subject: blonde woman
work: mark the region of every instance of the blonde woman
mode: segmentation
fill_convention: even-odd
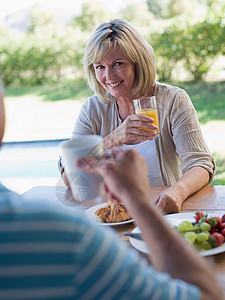
[[[155,200],[155,204],[166,213],[178,212],[186,198],[211,182],[215,171],[215,163],[203,138],[195,110],[189,97],[185,91],[177,87],[156,82],[156,62],[154,52],[152,48],[132,24],[123,19],[116,19],[102,23],[94,30],[87,43],[84,56],[84,66],[87,73],[89,85],[95,94],[86,100],[82,107],[76,122],[72,137],[85,134],[94,134],[101,135],[104,139],[104,145],[106,149],[116,146],[127,148],[134,148],[145,158],[148,168],[148,177],[152,186],[169,186]],[[159,129],[160,133],[157,137],[155,131],[148,131],[140,128],[153,130],[157,128],[150,117],[135,114],[133,103],[133,99],[156,95],[159,117]],[[69,186],[62,166],[61,172],[67,186]]]

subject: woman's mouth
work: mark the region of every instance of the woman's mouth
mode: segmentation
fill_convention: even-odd
[[[119,85],[124,81],[122,79],[121,81],[113,83],[107,83],[107,85],[113,88],[113,87],[117,87]]]

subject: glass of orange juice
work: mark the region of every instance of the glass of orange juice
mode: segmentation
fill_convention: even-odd
[[[135,111],[136,114],[142,114],[152,118],[153,120],[154,118],[154,123],[152,123],[158,127],[158,129],[153,131],[157,131],[155,132],[159,133],[159,123],[157,106],[156,97],[154,96],[150,97],[147,97],[133,100]],[[152,130],[144,128],[140,128],[142,129],[150,131],[152,131]]]

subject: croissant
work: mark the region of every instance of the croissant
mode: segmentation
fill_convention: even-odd
[[[108,200],[107,203],[107,207],[105,207],[98,209],[95,213],[98,217],[100,221],[107,223],[112,223],[123,222],[130,219],[131,218],[129,214],[127,212],[125,207],[123,203],[117,203],[113,201]]]

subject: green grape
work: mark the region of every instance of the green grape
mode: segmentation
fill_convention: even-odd
[[[192,231],[188,232],[187,232],[184,234],[184,238],[189,242],[192,244],[194,244],[194,243],[196,239],[196,233]]]
[[[195,233],[197,233],[201,232],[200,226],[197,222],[197,224],[194,224],[194,228],[193,229]]]
[[[201,231],[208,235],[208,238],[211,236],[209,231]]]
[[[197,233],[196,238],[198,242],[202,242],[207,241],[209,237],[207,233],[203,232],[199,233]]]
[[[203,231],[208,231],[209,232],[211,228],[211,225],[205,222],[202,222],[200,225],[200,229]]]
[[[177,230],[180,231],[189,231],[193,229],[193,226],[191,222],[187,221],[185,221],[181,222],[177,227]]]
[[[207,241],[204,241],[199,244],[200,249],[205,250],[207,250],[212,249],[212,245]]]

